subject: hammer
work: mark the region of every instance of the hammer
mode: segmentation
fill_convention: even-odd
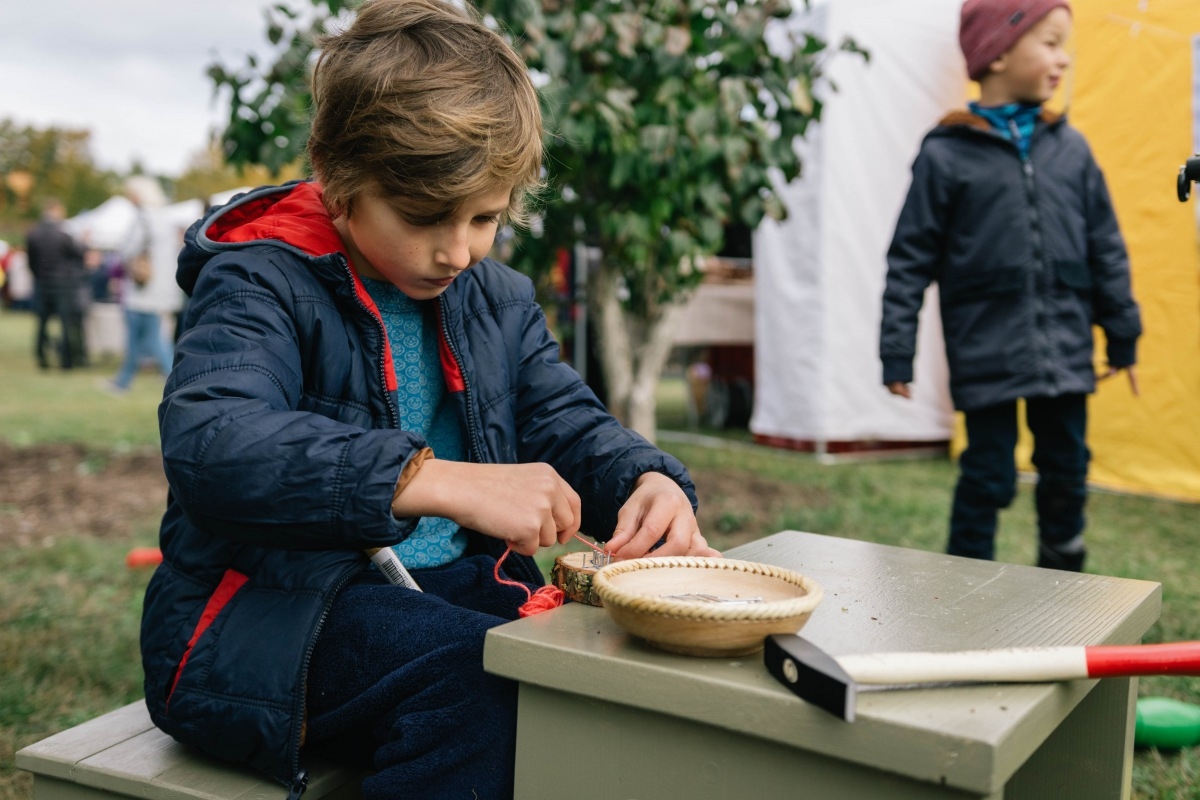
[[[1150,645],[1064,646],[937,652],[897,652],[850,655],[833,658],[808,641],[796,635],[778,634],[767,637],[763,655],[767,670],[797,696],[847,721],[854,721],[857,685],[864,684],[905,684],[959,682],[1049,682],[1069,680],[1150,675],[1200,675],[1200,641]]]

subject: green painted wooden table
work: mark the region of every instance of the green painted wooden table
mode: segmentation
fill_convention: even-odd
[[[848,724],[795,697],[765,672],[761,654],[734,659],[695,658],[662,652],[622,632],[602,609],[572,604],[489,631],[485,648],[485,668],[520,682],[516,797],[627,800],[818,797],[822,800],[877,798],[986,798],[990,800],[1100,800],[1130,796],[1136,679],[1029,684],[964,685],[860,691],[856,721]],[[1018,646],[1135,644],[1159,617],[1162,587],[1156,583],[974,560],[787,530],[728,552],[728,557],[779,565],[811,576],[823,585],[826,597],[802,633],[832,655],[899,650],[947,650]]]

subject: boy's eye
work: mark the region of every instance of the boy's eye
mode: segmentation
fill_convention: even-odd
[[[429,227],[439,225],[443,218],[443,215],[420,215],[404,214],[402,215],[406,222],[414,226],[421,227]]]

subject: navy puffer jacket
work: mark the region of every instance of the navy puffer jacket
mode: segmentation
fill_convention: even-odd
[[[912,381],[918,312],[929,283],[937,281],[952,395],[956,409],[972,410],[1015,399],[1092,392],[1095,387],[1093,324],[1106,333],[1108,363],[1116,368],[1135,364],[1140,314],[1131,292],[1128,257],[1104,179],[1084,138],[1061,117],[1044,112],[1034,130],[1028,159],[1023,161],[1015,144],[992,130],[985,118],[966,112],[955,112],[928,134],[913,165],[913,180],[889,249],[880,343],[884,383]]]
[[[400,471],[426,441],[399,428],[392,358],[382,322],[347,258],[313,183],[300,183],[249,192],[190,228],[180,258],[178,282],[192,297],[159,414],[164,462],[170,490],[160,535],[164,559],[148,586],[141,629],[147,703],[154,723],[177,739],[223,759],[251,764],[287,784],[300,772],[307,661],[335,592],[368,563],[362,549],[393,545],[411,533],[417,520],[393,518],[390,505]],[[693,486],[682,464],[618,424],[559,356],[528,278],[487,259],[460,276],[438,299],[444,378],[460,412],[472,461],[492,463],[547,462],[574,487],[582,499],[583,531],[603,539],[612,534],[617,512],[640,474],[657,470],[675,479],[695,502]],[[511,577],[542,583],[533,559],[513,553],[504,564]],[[503,542],[471,532],[471,552],[503,553]]]

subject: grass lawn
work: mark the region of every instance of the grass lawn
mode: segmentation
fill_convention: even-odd
[[[101,537],[72,536],[71,531],[27,545],[5,530],[15,515],[0,504],[0,624],[0,800],[32,797],[29,776],[13,768],[14,750],[140,697],[141,676],[136,637],[147,572],[127,570],[123,559],[131,547],[155,544],[156,515],[131,520],[123,533]],[[718,509],[706,522],[706,533],[718,548],[789,528],[931,550],[941,550],[955,469],[947,460],[820,465],[809,456],[749,446],[744,432],[719,449],[664,436],[663,445],[695,471],[703,502]],[[95,380],[115,373],[115,363],[68,373],[36,371],[31,352],[33,319],[27,314],[0,313],[0,440],[22,446],[78,441],[99,455],[157,446],[155,411],[162,384],[150,374],[140,375],[129,395],[114,399],[95,390]],[[1139,497],[1094,493],[1089,501],[1090,572],[1162,582],[1164,603],[1160,622],[1149,632],[1148,641],[1200,640],[1200,583],[1192,576],[1194,537],[1200,522],[1200,507]],[[1140,751],[1135,755],[1134,798],[1200,799],[1198,750],[1171,752]],[[1035,559],[1031,487],[1024,483],[1012,508],[1003,514],[998,559],[1027,565]],[[1142,695],[1167,695],[1200,704],[1200,678],[1142,679]],[[682,384],[668,379],[663,385],[660,418],[665,429],[684,425]],[[720,496],[721,486],[741,481],[771,488],[779,501],[769,505]],[[79,469],[103,469],[103,456],[77,465]]]

